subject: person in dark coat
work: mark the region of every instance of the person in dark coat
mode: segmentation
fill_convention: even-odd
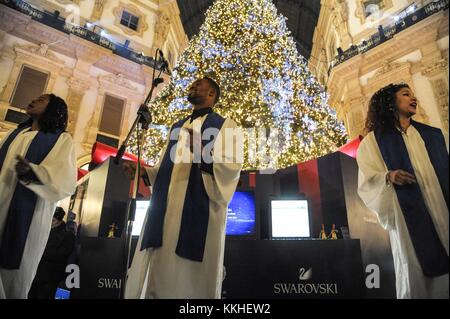
[[[52,227],[47,244],[31,288],[28,295],[28,299],[54,299],[57,288],[59,283],[64,280],[66,276],[65,269],[67,265],[67,260],[72,253],[75,247],[75,235],[66,229],[66,224],[63,220],[65,212],[61,207],[57,207],[54,214],[52,222]]]

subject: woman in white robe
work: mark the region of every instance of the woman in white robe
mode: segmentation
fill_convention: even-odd
[[[448,298],[449,281],[447,265],[447,273],[436,276],[426,276],[418,259],[394,185],[400,186],[417,183],[436,232],[448,258],[449,244],[449,214],[447,204],[436,173],[429,156],[424,140],[415,126],[411,124],[411,116],[415,114],[417,101],[409,87],[405,85],[397,85],[384,88],[375,94],[370,103],[366,128],[370,131],[360,144],[357,156],[357,161],[359,166],[358,193],[367,206],[376,213],[382,227],[389,231],[395,270],[397,298]],[[393,116],[395,111],[398,115],[398,124],[397,128],[400,132],[415,174],[401,170],[389,171],[381,152],[374,130],[378,121],[380,125],[382,117]],[[446,153],[444,160],[448,162],[448,135],[444,133]],[[381,124],[386,125],[387,120]]]
[[[0,268],[0,298],[26,299],[28,293],[47,242],[51,226],[52,218],[57,202],[73,194],[76,186],[76,163],[74,146],[70,134],[64,132],[60,134],[50,151],[39,164],[29,163],[25,157],[31,144],[40,131],[45,131],[50,128],[64,131],[67,125],[67,106],[61,98],[50,94],[41,96],[33,101],[27,108],[27,112],[31,117],[28,125],[24,125],[22,129],[9,144],[0,173],[0,244],[1,246],[9,208],[17,183],[20,183],[36,194],[37,198],[20,265],[17,269]],[[0,148],[5,147],[8,139],[15,131],[10,131],[0,143]],[[22,176],[29,176],[31,172],[32,179],[27,179]]]
[[[163,231],[162,246],[157,248],[150,248],[140,251],[145,227],[141,233],[128,275],[125,297],[133,299],[142,298],[192,298],[196,299],[205,298],[220,298],[223,275],[223,263],[227,206],[233,195],[239,179],[242,162],[237,159],[234,151],[236,144],[236,140],[225,136],[225,129],[235,129],[236,125],[232,120],[226,119],[215,141],[213,151],[213,175],[202,171],[202,178],[209,200],[209,217],[203,258],[201,262],[182,257],[175,253],[179,236],[184,200],[186,194],[192,162],[184,162],[178,157],[175,161],[168,190],[167,207],[164,222]],[[194,82],[195,93],[191,91],[190,96],[211,94],[211,88],[208,88],[208,83],[204,79]],[[204,113],[191,123],[189,120],[184,123],[183,128],[194,131],[202,125],[209,114]],[[182,138],[187,136],[180,133],[180,138],[177,144],[177,156],[191,155]],[[146,173],[153,186],[161,164],[161,160],[155,167],[146,169]],[[225,153],[226,161],[221,157]]]

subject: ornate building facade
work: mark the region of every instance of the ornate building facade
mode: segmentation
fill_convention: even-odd
[[[47,0],[24,1],[0,1],[0,138],[8,130],[15,127],[23,118],[23,108],[35,97],[43,93],[53,93],[65,99],[69,108],[69,121],[68,130],[72,135],[76,144],[77,160],[79,168],[89,162],[92,145],[97,140],[117,147],[124,140],[136,116],[136,112],[150,90],[154,65],[157,70],[160,64],[152,58],[156,50],[161,48],[171,67],[188,42],[182,26],[176,1],[167,0]],[[162,76],[168,83],[168,75],[163,72]],[[154,93],[163,88],[161,84]]]
[[[414,91],[419,101],[417,120],[442,129],[448,132],[449,126],[448,94],[449,90],[448,74],[449,40],[448,0],[427,1],[391,0],[368,1],[322,0],[322,7],[314,36],[314,43],[309,66],[316,74],[318,78],[327,88],[330,95],[330,103],[338,113],[339,119],[344,122],[351,139],[363,134],[369,100],[377,90],[391,83],[407,82]]]

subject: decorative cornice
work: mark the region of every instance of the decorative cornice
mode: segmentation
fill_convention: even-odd
[[[377,72],[368,81],[366,86],[363,87],[365,96],[370,96],[377,90],[381,87],[393,82],[403,82],[410,83],[412,80],[412,71],[411,73],[412,63],[410,62],[387,62],[387,61],[382,64]]]
[[[14,10],[2,5],[0,11],[0,28],[8,33],[12,32],[17,31],[18,27],[26,25],[32,21],[31,17],[26,15],[18,14]]]
[[[138,88],[133,85],[132,85],[130,81],[123,76],[125,75],[118,73],[120,74],[112,74],[101,76],[99,78],[99,83],[100,81],[102,87],[104,88],[105,84],[112,84],[117,86],[121,88],[125,88],[132,91],[138,92]]]
[[[70,88],[74,89],[76,91],[85,91],[89,89],[90,87],[90,82],[80,78],[76,77],[69,77],[66,82]]]
[[[170,30],[171,22],[171,20],[167,14],[163,12],[162,12],[158,14],[157,20],[154,27],[155,32],[154,37],[154,47],[161,47],[165,41]]]
[[[384,61],[384,62],[379,70],[377,70],[374,76],[375,77],[377,77],[393,71],[406,64],[407,63],[394,62]]]
[[[56,66],[62,66],[66,63],[55,55],[55,54],[50,51],[48,45],[43,43],[37,46],[35,45],[15,45],[14,50],[18,56],[36,57],[37,56],[49,60],[47,61]]]
[[[75,47],[79,44],[70,43],[74,36],[85,42],[82,46],[88,46],[97,48],[104,48],[113,54],[126,59],[136,64],[145,64],[152,67],[154,62],[152,57],[148,56],[144,56],[138,52],[123,47],[115,43],[104,37],[98,35],[89,30],[82,27],[78,27],[61,21],[62,25],[55,26],[52,22],[53,21],[49,15],[42,11],[35,9],[23,0],[9,1],[10,7],[0,4],[1,9],[0,13],[5,13],[6,17],[0,20],[0,29],[6,31],[10,34],[32,42],[45,43],[52,43],[57,42],[62,39],[69,40],[69,41],[53,46],[53,50],[71,57],[75,57]],[[26,23],[15,23],[15,17],[27,17]],[[157,69],[161,69],[162,63],[156,62]]]
[[[437,33],[436,29],[440,22],[442,17],[442,13],[437,13],[416,25],[405,30],[388,41],[364,53],[357,55],[350,59],[345,61],[331,69],[330,82],[347,77],[347,75],[355,69],[360,69],[360,74],[366,74],[379,68],[380,61],[386,61],[384,60],[394,61],[414,51],[427,44],[433,36]]]
[[[108,72],[115,74],[123,74],[127,78],[143,85],[145,85],[145,81],[141,66],[140,64],[132,63],[125,59],[114,55],[109,56],[103,56],[98,62],[93,65],[98,67]]]
[[[424,76],[431,77],[440,73],[443,71],[448,70],[448,64],[447,60],[443,59],[438,59],[440,60],[435,60],[424,65],[422,65],[421,71]]]
[[[93,10],[92,8],[91,18],[90,16],[91,21],[95,21],[100,20],[103,14],[104,7],[106,3],[107,0],[95,0]]]
[[[150,7],[152,6],[148,5],[141,1],[137,0],[131,0],[131,2],[135,4],[135,5],[146,9],[147,10],[156,14],[158,13],[158,10],[154,7]],[[156,1],[155,5],[157,6],[160,4]],[[144,2],[149,2],[148,0]],[[150,2],[152,2],[151,0]]]
[[[383,0],[379,2],[381,2],[381,6],[376,4],[370,5],[369,4],[366,8],[364,3],[368,1],[361,0],[357,0],[357,8],[355,12],[355,16],[360,19],[360,21],[361,25],[365,24],[368,20],[376,19],[382,17],[383,13],[384,12],[393,7],[393,1],[391,0]],[[370,12],[371,14],[367,18],[365,12]],[[375,15],[375,17],[371,18],[372,15]]]
[[[62,54],[71,58],[80,59],[106,71],[112,73],[121,73],[126,77],[140,84],[145,85],[144,75],[142,69],[143,64],[138,64],[114,54],[109,50],[72,34],[67,36],[56,30],[32,20],[28,26],[27,31],[23,28],[14,30],[16,36],[32,41],[38,41],[42,43],[55,43],[48,52],[50,53],[55,52]],[[8,28],[6,28],[5,21],[12,23],[16,21],[15,17],[26,17],[27,19],[18,19],[18,21],[29,21],[29,18],[21,13],[4,6],[0,4],[0,28],[8,32]],[[53,56],[44,57],[50,63],[55,64],[55,61],[63,62],[57,58],[53,58]],[[30,56],[26,48],[20,52]],[[38,52],[39,46],[34,49]],[[6,20],[1,19],[2,15]],[[38,57],[43,58],[43,56],[37,55]],[[146,65],[146,68],[152,69]],[[6,52],[4,48],[2,52]],[[15,54],[12,50],[11,54]]]
[[[14,59],[16,56],[16,54],[13,48],[9,46],[4,46],[0,52],[0,60],[3,59]]]
[[[59,3],[65,5],[72,4],[79,5],[80,1],[81,0],[55,0]]]
[[[370,36],[368,40],[360,44],[351,46],[348,50],[345,51],[335,59],[335,66],[346,61],[351,59],[355,56],[368,52],[390,40],[411,29],[412,26],[416,25],[427,24],[431,17],[438,16],[438,20],[439,22],[444,15],[443,11],[448,10],[449,0],[437,0],[426,5],[411,13],[407,16],[397,21],[395,25],[384,26],[384,36],[380,36],[378,32]],[[407,45],[415,45],[417,39],[413,38]],[[423,34],[414,33],[415,36],[423,37]],[[436,34],[438,28],[433,28]]]

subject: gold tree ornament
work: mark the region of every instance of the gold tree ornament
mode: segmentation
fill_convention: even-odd
[[[214,110],[223,116],[233,119],[240,127],[244,128],[244,136],[254,139],[244,139],[244,169],[263,169],[268,167],[281,168],[322,156],[334,151],[346,141],[347,136],[343,124],[338,121],[335,111],[329,107],[327,93],[307,67],[307,61],[298,54],[295,43],[286,26],[285,18],[277,13],[276,6],[269,0],[216,0],[207,11],[205,21],[198,34],[192,38],[179,60],[172,73],[170,82],[160,93],[149,106],[154,124],[148,132],[143,154],[144,158],[151,164],[156,163],[164,141],[159,141],[159,137],[166,136],[172,124],[191,113],[191,107],[187,100],[187,93],[190,86],[196,79],[206,76],[213,78],[221,87],[221,97]],[[256,157],[249,156],[258,141],[265,143],[263,147],[258,144]],[[271,165],[263,160],[264,156],[271,158]],[[136,149],[132,146],[128,150],[136,154]],[[132,140],[130,145],[136,144]]]

